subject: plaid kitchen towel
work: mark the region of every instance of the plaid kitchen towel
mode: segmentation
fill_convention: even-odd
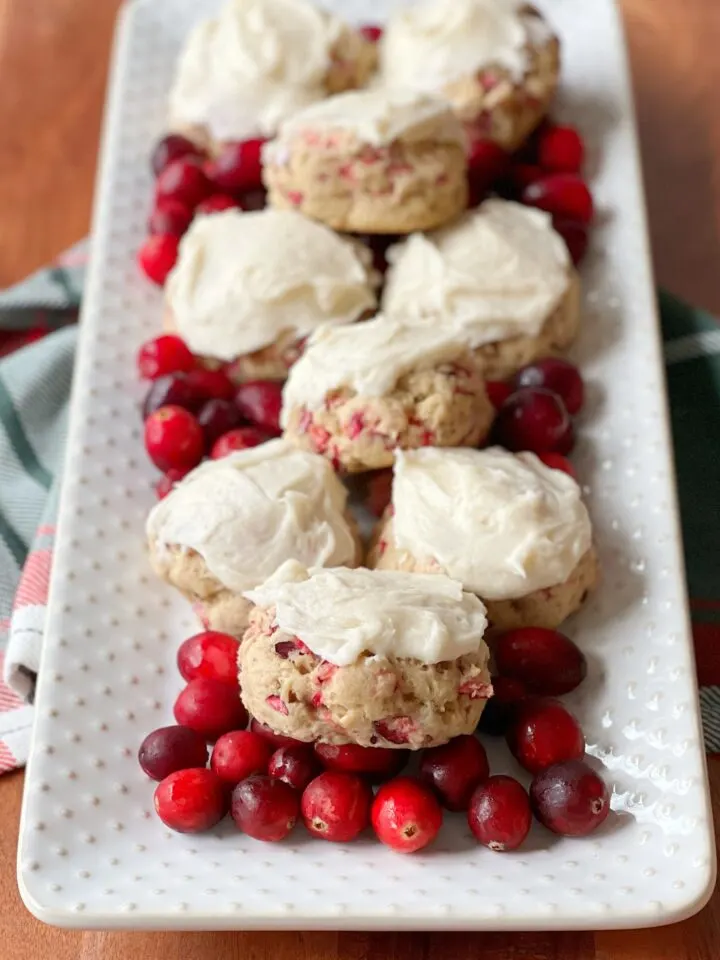
[[[56,475],[61,460],[76,330],[66,323],[75,318],[82,286],[84,251],[77,247],[59,264],[0,296],[0,358],[0,416],[0,657],[4,657],[4,684],[0,684],[0,772],[22,765],[27,757],[32,716],[32,694],[42,641],[55,525]],[[720,753],[720,458],[720,327],[714,318],[661,293],[660,299],[693,623],[707,751]]]

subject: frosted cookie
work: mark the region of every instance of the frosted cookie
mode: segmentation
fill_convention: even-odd
[[[509,151],[516,151],[545,116],[557,88],[560,64],[559,42],[539,12],[523,0],[427,0],[423,3],[400,9],[390,17],[381,42],[381,82],[394,86],[401,85],[443,96],[449,101],[472,139],[491,139]]]
[[[193,353],[208,360],[226,362],[241,359],[232,369],[240,379],[268,378],[283,379],[298,353],[298,342],[322,323],[347,325],[373,309],[376,301],[370,250],[360,243],[341,238],[325,226],[310,221],[293,211],[266,210],[250,213],[231,210],[195,219],[180,243],[178,260],[166,283],[166,326],[180,335]]]
[[[396,450],[427,446],[475,446],[487,435],[495,415],[472,357],[463,343],[436,326],[409,327],[381,316],[349,327],[321,327],[309,338],[304,353],[291,370],[283,392],[282,424],[287,438],[296,445],[323,454],[339,469],[354,473],[392,465]]]
[[[473,733],[491,691],[487,648],[483,638],[486,622],[484,605],[450,578],[360,569],[309,570],[290,562],[265,584],[247,594],[255,605],[239,656],[241,695],[250,714],[277,732],[301,740],[417,749],[444,743],[454,736]]]
[[[353,521],[346,509],[347,492],[325,459],[294,449],[281,440],[275,440],[198,466],[151,510],[146,526],[151,564],[158,575],[183,593],[192,602],[200,605],[200,614],[206,626],[240,637],[247,625],[250,603],[242,593],[260,584],[289,558],[317,566],[355,565],[361,558],[361,547]]]
[[[477,594],[486,606],[491,627],[503,629],[535,625],[554,629],[579,608],[597,581],[598,571],[590,520],[577,483],[566,473],[546,467],[533,453],[512,454],[498,447],[484,450],[419,450],[397,455],[392,494],[392,503],[373,535],[367,562],[371,568],[444,573],[462,582],[464,588]]]
[[[363,85],[376,67],[376,46],[331,14],[304,0],[228,0],[215,18],[201,21],[189,35],[179,60],[169,102],[170,128],[185,134],[213,153],[225,142],[272,136],[287,117],[328,95]]]
[[[375,89],[336,96],[307,108],[282,125],[278,137],[263,147],[263,177],[268,190],[268,203],[277,208],[293,208],[336,229],[361,233],[405,233],[437,227],[459,215],[467,206],[467,182],[464,131],[447,104],[435,98],[411,91]]]
[[[486,379],[504,379],[535,359],[564,352],[577,336],[580,316],[580,281],[562,237],[554,230],[550,215],[503,199],[489,199],[453,224],[428,235],[415,234],[388,251],[389,268],[382,302],[383,311],[408,323],[442,323],[463,339],[474,354]]]

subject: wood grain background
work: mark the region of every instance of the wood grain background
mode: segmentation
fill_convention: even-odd
[[[88,229],[97,148],[113,22],[120,0],[0,0],[0,287],[16,281],[83,236]],[[720,896],[716,895],[701,914],[685,923],[657,930],[628,932],[501,935],[315,934],[122,934],[52,930],[33,919],[19,901],[15,880],[15,860],[22,773],[0,780],[0,956],[5,960],[218,960],[574,960],[716,960],[720,955]],[[621,0],[630,40],[656,269],[659,282],[674,292],[720,313],[720,112],[717,92],[720,88],[720,0]],[[716,811],[720,808],[720,760],[710,759]]]

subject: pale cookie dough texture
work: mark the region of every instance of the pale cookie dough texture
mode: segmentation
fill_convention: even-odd
[[[457,217],[467,207],[467,164],[464,131],[446,102],[414,91],[377,89],[342,94],[307,108],[282,125],[277,138],[263,146],[263,175],[272,207],[293,208],[340,231],[401,234],[434,228]]]
[[[146,524],[151,563],[156,573],[200,607],[198,612],[206,627],[241,636],[247,626],[251,604],[242,593],[260,584],[290,558],[317,566],[355,565],[361,561],[361,547],[355,525],[346,508],[347,492],[325,459],[293,448],[281,440],[276,440],[200,465],[152,509]]]
[[[557,88],[560,66],[560,49],[558,40],[538,11],[522,0],[428,0],[400,9],[390,17],[380,45],[380,82],[386,85],[401,85],[442,96],[448,99],[471,139],[491,139],[509,151],[514,151],[525,141],[546,114]]]
[[[433,326],[409,327],[381,316],[349,327],[321,327],[310,338],[302,356],[290,371],[284,390],[281,420],[287,440],[327,457],[338,469],[354,473],[391,466],[396,450],[428,446],[476,446],[488,433],[495,414],[470,352],[460,340]]]
[[[482,636],[486,626],[485,608],[476,597],[463,591],[460,583],[445,577],[356,569],[309,570],[289,563],[266,583],[248,594],[255,605],[239,656],[241,695],[250,714],[279,733],[301,740],[417,749],[447,742],[452,737],[473,732],[491,691],[487,648]]]
[[[409,324],[442,324],[462,338],[474,354],[485,379],[506,379],[523,366],[539,358],[564,352],[576,337],[580,320],[580,281],[562,237],[554,230],[550,215],[503,199],[489,199],[453,224],[429,234],[415,234],[387,251],[389,263],[382,303],[383,313]]]
[[[195,354],[208,360],[226,362],[240,358],[249,376],[260,375],[282,380],[299,352],[297,344],[322,323],[348,324],[373,311],[376,301],[371,253],[364,244],[339,237],[335,232],[292,211],[263,210],[255,213],[230,210],[196,218],[180,243],[178,260],[166,283],[166,327],[177,332]]]
[[[200,22],[189,36],[179,60],[169,102],[169,128],[184,133],[214,153],[223,143],[274,135],[282,122],[299,110],[332,94],[364,85],[376,67],[377,47],[336,17],[305,0],[228,0],[216,17]]]
[[[591,523],[577,483],[564,472],[548,468],[532,453],[512,454],[498,447],[484,450],[419,450],[397,455],[391,504],[373,535],[367,561],[370,568],[442,573],[461,581],[464,588],[477,594],[486,606],[491,627],[506,630],[524,626],[556,627],[581,606],[598,577],[597,558],[593,547]]]

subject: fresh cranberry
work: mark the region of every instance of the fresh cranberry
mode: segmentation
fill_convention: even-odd
[[[202,398],[200,398],[188,379],[190,375],[181,373],[160,377],[152,383],[143,404],[142,414],[144,420],[162,407],[171,406],[178,406],[194,413],[202,403]],[[194,374],[200,372],[194,370],[189,373]]]
[[[282,780],[298,791],[303,791],[310,781],[320,773],[320,766],[314,755],[310,745],[296,744],[279,748],[271,756],[268,767],[268,774],[272,777]]]
[[[575,128],[568,126],[547,125],[540,134],[538,141],[538,155],[540,166],[549,171],[568,173],[579,173],[583,165],[585,154],[585,148],[582,138]]]
[[[137,363],[140,376],[145,379],[154,380],[159,377],[178,372],[185,372],[191,370],[196,364],[196,360],[182,339],[175,335],[161,335],[143,344],[140,348],[137,355]]]
[[[518,162],[514,163],[510,171],[510,179],[516,195],[520,195],[526,187],[544,176],[544,172],[537,164]]]
[[[305,746],[302,742],[282,734],[277,733],[268,726],[253,717],[250,723],[250,730],[255,733],[264,738],[276,749],[286,746],[293,746],[299,744]]]
[[[282,384],[276,381],[266,380],[246,381],[238,387],[235,394],[235,404],[244,418],[269,433],[277,435],[281,434],[280,417],[282,405]]]
[[[492,141],[479,139],[472,142],[469,149],[468,158],[468,174],[471,190],[479,195],[488,191],[493,185],[507,171],[509,160],[508,153]]]
[[[495,409],[499,409],[512,393],[512,387],[503,381],[486,381],[485,386],[488,397],[492,405]]]
[[[478,727],[478,731],[491,736],[504,736],[508,728],[513,721],[519,704],[528,695],[525,686],[519,681],[504,677],[495,677],[492,682],[493,688],[493,696],[487,703],[481,715]]]
[[[518,781],[508,776],[501,775],[491,777],[476,788],[471,797],[468,812],[468,825],[478,842],[497,852],[511,851],[516,849],[523,843],[531,827],[532,815],[528,793]]]
[[[559,631],[536,627],[527,627],[511,631],[501,636],[494,646],[496,667],[502,675],[521,681],[530,693],[545,696],[558,696],[571,692],[583,681],[587,672],[587,663],[584,655],[572,641]]]
[[[261,139],[252,139],[244,141],[226,143],[216,158],[207,165],[208,175],[218,189],[233,195],[262,187],[262,174],[261,151],[265,141]]]
[[[384,32],[382,27],[377,25],[371,24],[373,25],[364,25],[359,28],[359,33],[367,40],[372,43],[378,43],[382,37]]]
[[[155,483],[154,487],[158,500],[162,500],[169,494],[179,481],[183,479],[190,471],[188,468],[171,468]]]
[[[287,784],[280,780],[264,775],[257,774],[238,783],[232,793],[231,808],[231,816],[241,831],[257,840],[275,842],[284,839],[293,829],[297,821],[299,813],[299,794]]]
[[[572,424],[562,401],[558,395],[546,388],[524,387],[512,394],[499,410],[496,425],[498,439],[503,446],[512,451],[551,452],[567,452],[569,439],[572,435]]]
[[[192,212],[183,204],[174,200],[166,199],[160,201],[150,214],[147,227],[149,234],[162,234],[174,236],[180,238],[186,232],[192,219]]]
[[[367,482],[367,489],[366,502],[369,510],[377,517],[381,517],[391,501],[393,478],[393,472],[391,468],[377,471],[371,474]]]
[[[594,217],[594,208],[592,196],[585,182],[575,174],[559,173],[544,177],[529,184],[522,193],[523,203],[543,210],[557,217],[575,220],[588,225]]]
[[[202,150],[193,142],[179,134],[171,134],[161,139],[154,148],[151,159],[151,168],[156,177],[173,161],[186,157],[202,158],[204,155]]]
[[[261,444],[270,439],[268,435],[253,427],[241,427],[230,431],[223,435],[214,443],[210,455],[212,459],[219,459],[237,451],[248,449]]]
[[[221,735],[214,745],[211,757],[211,768],[223,782],[234,785],[254,774],[267,772],[268,763],[272,754],[272,747],[265,739],[248,730],[236,730]]]
[[[348,842],[354,840],[368,825],[372,793],[367,784],[357,775],[342,772],[328,771],[321,774],[309,783],[303,792],[301,802],[301,810],[305,826],[312,835],[332,842]]]
[[[515,718],[506,735],[508,744],[514,757],[529,772],[534,773],[566,760],[583,758],[585,750],[585,741],[578,721],[559,701],[548,698],[533,698],[525,701],[519,705]]]
[[[197,420],[204,434],[206,450],[210,451],[218,439],[241,424],[243,419],[237,408],[230,400],[212,399],[203,404],[197,415]]]
[[[579,266],[584,259],[589,245],[589,234],[587,225],[578,221],[560,217],[553,217],[553,227],[563,237],[574,265]]]
[[[198,833],[209,829],[217,824],[227,812],[227,798],[225,788],[217,776],[210,770],[202,768],[180,770],[171,774],[158,784],[154,794],[154,806],[159,817],[165,825],[174,830],[185,833]]]
[[[167,726],[156,730],[146,736],[139,749],[138,760],[143,771],[152,779],[160,781],[178,770],[206,766],[208,758],[208,751],[204,738],[192,729],[181,726]]]
[[[194,157],[185,157],[170,162],[159,175],[156,184],[156,201],[171,199],[181,203],[192,210],[213,192],[213,187],[203,169],[202,161]]]
[[[213,370],[203,367],[198,367],[188,372],[187,382],[194,393],[201,401],[213,399],[230,400],[234,397],[235,387],[224,371],[217,369]]]
[[[315,746],[315,752],[324,767],[330,770],[366,776],[373,780],[382,780],[395,775],[407,762],[408,756],[406,751],[380,747],[366,747],[355,744],[337,745],[317,742]]]
[[[178,237],[165,234],[158,234],[147,237],[137,254],[138,264],[146,277],[159,286],[163,286],[168,275],[176,263],[178,250]]]
[[[263,187],[251,190],[241,192],[240,197],[240,206],[245,211],[252,212],[261,210],[266,208],[267,204],[267,192]]]
[[[549,357],[536,361],[520,370],[515,376],[515,383],[518,388],[525,387],[542,387],[555,393],[561,398],[568,413],[575,416],[583,406],[584,398],[584,386],[582,378],[576,366],[563,358]]]
[[[221,632],[208,630],[194,635],[187,639],[180,645],[177,655],[177,666],[182,677],[188,682],[200,677],[230,684],[238,684],[238,669],[237,662],[239,643],[234,637]]]
[[[206,737],[210,741],[216,740],[226,732],[243,729],[247,724],[248,715],[240,699],[237,686],[202,677],[198,677],[187,684],[177,697],[174,707],[174,715],[177,722],[194,730]]]
[[[186,410],[177,406],[165,406],[150,415],[145,422],[144,440],[146,450],[152,461],[159,469],[165,472],[172,468],[191,468],[197,465],[202,458],[204,446],[202,431],[194,416]]]
[[[435,791],[444,807],[452,811],[466,810],[473,790],[489,776],[489,767],[486,752],[480,741],[470,734],[456,737],[444,745],[423,751],[419,772],[421,780]]]
[[[610,809],[610,798],[608,788],[600,776],[585,763],[579,760],[569,760],[545,769],[534,777],[529,791],[533,811],[540,822],[556,834],[573,837],[584,836],[595,830],[606,818]]]
[[[441,807],[432,791],[415,779],[408,777],[399,777],[381,786],[376,795],[371,810],[372,826],[377,836],[382,842],[398,852],[411,853],[423,848],[433,841],[441,827],[443,816]]]
[[[239,205],[235,198],[228,194],[220,193],[214,193],[198,204],[196,210],[196,214],[209,215],[225,211],[229,209],[239,209]]]
[[[575,469],[570,461],[563,454],[551,452],[552,453],[540,453],[538,456],[542,463],[552,469],[562,471],[577,481],[577,477]]]

